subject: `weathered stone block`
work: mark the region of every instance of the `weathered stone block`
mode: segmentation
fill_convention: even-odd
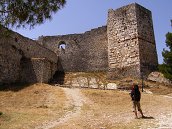
[[[98,83],[96,79],[96,78],[91,77],[89,80],[89,88],[98,88]]]
[[[106,89],[110,90],[114,90],[118,88],[117,85],[118,84],[112,83],[108,83]]]

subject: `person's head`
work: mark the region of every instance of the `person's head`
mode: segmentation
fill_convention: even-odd
[[[134,90],[137,90],[138,92],[139,89],[138,85],[134,85]]]

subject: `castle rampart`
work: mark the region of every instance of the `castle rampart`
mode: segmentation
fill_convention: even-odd
[[[100,27],[80,34],[74,34],[54,36],[41,36],[38,41],[35,41],[22,36],[19,34],[8,30],[2,27],[0,27],[0,50],[0,72],[2,76],[0,76],[0,83],[23,82],[27,82],[31,83],[38,82],[47,82],[56,79],[58,71],[63,72],[85,72],[102,71],[107,73],[109,79],[113,79],[127,77],[141,78],[142,76],[146,77],[149,73],[156,70],[158,64],[155,40],[154,36],[152,19],[151,12],[138,4],[134,3],[120,8],[115,10],[111,9],[109,10],[108,15],[107,26]]]
[[[35,82],[40,82],[42,78],[43,83],[44,82],[48,82],[48,80],[52,77],[56,70],[57,66],[57,59],[58,61],[57,55],[48,49],[40,45],[36,42],[32,40],[22,36],[19,34],[9,30],[1,26],[0,29],[0,75],[1,73],[0,79],[0,83],[24,82],[30,82],[28,83]],[[38,72],[40,72],[42,71],[45,73],[38,74]],[[50,75],[51,73],[52,75],[47,77],[47,75]],[[51,69],[50,67],[51,64]],[[43,74],[45,75],[40,75]]]
[[[82,34],[74,34],[58,36],[50,36],[40,37],[39,40],[44,46],[50,49],[59,55],[60,60],[59,60],[63,68],[62,69],[67,72],[81,72],[96,71],[107,71],[108,67],[108,62],[107,43],[107,31],[106,26],[105,26],[94,29],[93,29]],[[59,47],[62,41],[65,45],[65,49]]]

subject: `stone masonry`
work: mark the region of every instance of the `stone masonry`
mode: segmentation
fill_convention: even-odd
[[[60,58],[59,62],[62,67],[60,68],[66,72],[78,72],[103,71],[107,71],[108,69],[108,54],[107,47],[108,49],[107,42],[107,28],[108,27],[104,26],[96,29],[93,29],[82,34],[74,34],[58,36],[49,36],[41,37],[40,36],[39,41],[43,46],[48,48],[55,52],[59,57]],[[60,45],[62,43],[66,46],[65,49],[61,48]]]
[[[107,33],[108,37],[108,54],[109,74],[109,78],[116,78],[125,77],[127,76],[140,78],[143,74],[143,76],[147,76],[150,72],[156,70],[158,64],[157,59],[157,55],[155,42],[153,28],[151,12],[143,7],[135,3],[115,10],[110,9],[108,13]]]
[[[19,34],[9,30],[1,26],[0,27],[0,84],[9,83],[14,83],[19,82],[26,83],[45,82],[47,83],[53,76],[57,68],[57,59],[58,59],[56,54],[48,49],[40,45],[36,42],[32,40],[22,36]]]
[[[108,78],[110,79],[121,78],[131,76],[129,77],[141,78],[142,76],[146,77],[151,71],[155,71],[158,64],[156,48],[153,27],[151,12],[147,9],[141,6],[136,3],[119,8],[115,10],[111,9],[109,10],[108,15],[107,26],[97,28],[82,34],[77,34],[57,36],[43,36],[39,38],[39,43],[55,52],[59,55],[64,71],[67,72],[76,71],[74,72],[95,71],[108,71]],[[65,50],[58,47],[61,43],[62,41],[66,46]]]
[[[103,26],[80,34],[74,34],[54,36],[42,36],[36,41],[26,38],[19,34],[0,26],[0,84],[6,83],[25,82],[23,83],[48,82],[59,77],[59,73],[76,72],[106,72],[109,79],[113,79],[127,77],[141,78],[142,76],[146,78],[149,73],[156,70],[158,64],[155,40],[154,36],[152,19],[151,12],[147,9],[135,3],[114,10],[110,9],[108,13],[107,26]],[[60,77],[63,80],[64,75]]]

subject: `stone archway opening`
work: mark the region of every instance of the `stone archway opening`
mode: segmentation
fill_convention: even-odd
[[[64,41],[60,41],[58,45],[58,48],[61,49],[65,50],[66,48],[66,42]]]

